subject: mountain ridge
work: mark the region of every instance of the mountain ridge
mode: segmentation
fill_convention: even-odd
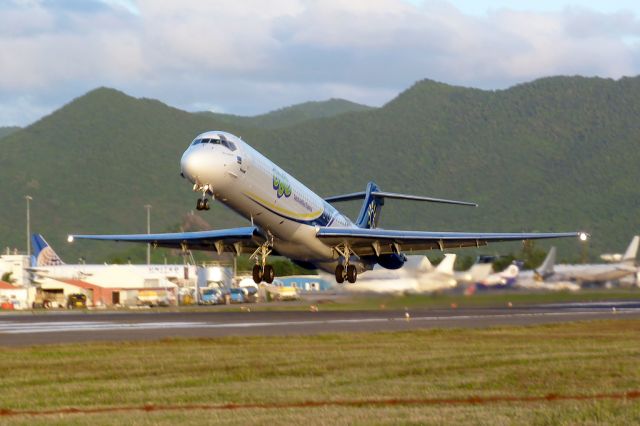
[[[113,89],[99,88],[73,100],[45,118],[4,138],[4,154],[0,159],[5,209],[0,212],[1,246],[24,246],[24,194],[32,195],[32,230],[42,232],[68,258],[89,252],[100,260],[109,253],[127,246],[98,244],[62,245],[67,233],[117,233],[146,231],[145,204],[152,204],[152,231],[173,230],[181,217],[192,211],[196,196],[179,176],[179,157],[194,136],[208,129],[222,129],[238,135],[319,194],[330,195],[361,190],[368,180],[376,180],[384,190],[479,201],[479,209],[389,202],[382,214],[382,226],[389,228],[439,230],[500,231],[558,231],[587,230],[593,234],[592,252],[620,250],[640,227],[637,217],[638,199],[637,191],[640,130],[640,77],[616,80],[578,77],[553,77],[498,91],[461,88],[427,80],[419,81],[382,107],[310,119],[288,126],[273,128],[222,120],[216,115],[189,113],[154,100],[134,98]],[[204,218],[216,228],[243,225],[246,221],[217,204]],[[580,250],[574,242],[563,242],[565,250]],[[347,212],[354,216],[360,206],[344,205]],[[503,250],[500,245],[489,250]]]

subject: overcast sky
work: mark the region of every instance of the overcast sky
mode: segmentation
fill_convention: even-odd
[[[474,0],[446,1],[416,0],[208,0],[0,0],[0,125],[27,125],[92,89],[101,86],[114,87],[136,97],[150,97],[189,111],[204,110],[253,115],[301,102],[337,97],[379,107],[419,79],[427,78],[453,84],[496,90],[540,77],[560,74],[611,77],[640,74],[640,1],[618,0],[571,2],[547,0],[526,1]]]

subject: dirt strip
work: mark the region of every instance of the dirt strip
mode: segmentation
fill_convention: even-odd
[[[137,406],[124,406],[85,408],[69,407],[69,408],[38,410],[22,410],[0,409],[0,416],[39,416],[69,414],[95,414],[115,412],[142,411],[150,412],[199,410],[231,410],[254,409],[286,409],[293,408],[342,407],[415,405],[477,405],[501,403],[533,403],[563,401],[621,400],[635,400],[640,399],[640,391],[635,390],[622,393],[599,394],[589,395],[570,395],[550,394],[542,396],[493,396],[487,397],[475,396],[464,398],[441,398],[393,399],[308,401],[283,403],[210,404],[162,405],[149,404]]]

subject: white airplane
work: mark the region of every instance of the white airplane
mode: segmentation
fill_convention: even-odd
[[[630,255],[630,250],[632,250],[635,244],[635,251],[637,252],[638,241],[639,236],[634,236],[630,245],[627,249],[626,254],[618,253],[605,253],[600,255],[600,258],[606,262],[611,263],[617,263],[622,261],[626,258],[635,257]]]
[[[640,236],[635,235],[632,239],[620,261],[616,263],[598,264],[555,265],[555,248],[552,248],[554,252],[553,261],[542,277],[545,278],[552,276],[558,279],[573,281],[580,283],[605,283],[619,280],[628,276],[635,275],[640,271],[636,265],[636,258],[640,241]]]
[[[480,280],[476,281],[476,286],[480,288],[500,288],[511,287],[516,281],[520,272],[519,268],[516,264],[512,264],[508,265],[504,270],[490,274],[484,278]]]
[[[534,270],[521,272],[515,284],[515,287],[533,290],[572,291],[578,291],[581,287],[577,284],[559,276],[554,276],[554,268],[556,256],[556,247],[551,247],[541,266]]]
[[[120,265],[98,264],[66,264],[40,234],[32,234],[31,239],[34,252],[31,267],[27,269],[39,277],[58,279],[76,279],[83,280],[90,277],[105,279],[121,276],[134,275],[150,279],[165,279],[176,282],[183,280],[196,279],[198,271],[194,265]]]
[[[386,192],[382,191],[371,181],[365,191],[331,197],[323,199],[239,138],[229,133],[218,131],[210,131],[198,135],[183,154],[181,160],[181,175],[193,184],[193,190],[202,194],[195,205],[198,210],[208,210],[210,197],[220,201],[250,221],[252,226],[199,232],[155,234],[103,235],[70,235],[68,240],[86,239],[149,243],[156,247],[207,250],[239,254],[249,252],[254,260],[253,277],[256,282],[273,282],[274,270],[267,262],[269,255],[281,255],[308,269],[317,268],[334,273],[337,282],[356,282],[358,274],[371,269],[377,264],[389,269],[401,268],[406,261],[405,251],[469,247],[478,247],[491,242],[582,236],[586,238],[586,234],[575,232],[553,233],[506,233],[438,232],[391,230],[377,228],[384,199],[400,199],[477,206],[473,203]],[[340,213],[329,202],[363,199],[364,203],[355,222]]]
[[[456,258],[456,254],[445,254],[445,258],[435,268],[426,256],[407,256],[407,260],[401,269],[395,270],[390,270],[377,265],[359,279],[357,285],[345,287],[349,292],[375,293],[391,293],[395,294],[414,293],[426,293],[455,288],[457,282],[453,268]]]

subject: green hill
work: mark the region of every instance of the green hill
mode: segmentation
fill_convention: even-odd
[[[292,126],[311,120],[321,118],[332,117],[351,112],[359,112],[371,109],[370,107],[341,99],[330,99],[330,100],[318,102],[314,101],[283,108],[261,115],[249,117],[240,116],[207,112],[200,113],[225,123],[249,127],[256,127],[270,129]]]
[[[640,155],[640,77],[617,80],[555,76],[495,92],[456,87],[430,81],[421,81],[381,108],[310,119],[292,126],[276,128],[261,127],[249,119],[232,122],[217,115],[187,113],[152,100],[136,99],[111,89],[97,89],[77,99],[44,119],[3,139],[4,150],[0,162],[3,208],[0,212],[0,245],[25,247],[24,194],[32,194],[32,230],[42,232],[70,262],[82,254],[90,261],[98,261],[115,250],[124,250],[129,246],[92,243],[68,245],[62,241],[68,233],[145,232],[146,224],[145,204],[152,204],[152,228],[156,231],[174,230],[193,208],[196,195],[179,175],[179,157],[195,134],[208,129],[224,129],[239,135],[321,195],[362,190],[368,180],[376,180],[382,189],[474,201],[481,207],[471,208],[389,201],[382,212],[382,226],[408,229],[490,231],[559,231],[584,229],[593,233],[590,250],[592,257],[601,252],[620,252],[640,227],[638,190]],[[208,212],[196,212],[215,228],[247,223],[220,205]],[[566,240],[561,246],[565,254],[578,256],[578,243]],[[485,251],[510,251],[515,246],[495,245]],[[359,206],[353,203],[344,207],[354,215]]]
[[[0,127],[0,139],[2,139],[4,137],[16,132],[16,131],[20,130],[20,127],[12,126],[9,126],[5,127]]]

